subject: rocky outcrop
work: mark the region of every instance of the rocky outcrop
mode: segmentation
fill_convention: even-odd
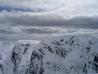
[[[14,67],[13,71],[15,74],[19,74],[21,70],[22,71],[25,69],[26,69],[27,65],[28,67],[29,61],[29,56],[31,56],[27,53],[31,52],[29,49],[31,45],[32,44],[26,43],[20,43],[18,42],[14,47],[12,53],[12,55],[11,59],[14,65]],[[22,73],[23,72],[21,72],[21,73]]]
[[[23,42],[20,41],[16,43],[13,49],[11,57],[11,62],[8,63],[10,63],[12,62],[14,66],[13,70],[13,74],[97,74],[98,72],[98,39],[95,38],[95,37],[88,35],[89,36],[85,35],[63,35],[65,36],[61,36],[49,39],[43,41],[39,44],[34,47],[33,48],[32,43],[23,41]],[[10,67],[12,65],[11,63]]]
[[[25,73],[26,74],[90,74],[91,72],[96,73],[97,73],[98,69],[98,58],[96,54],[98,53],[98,49],[97,51],[98,45],[98,40],[95,38],[91,36],[77,36],[79,35],[73,36],[69,35],[67,36],[63,36],[48,40],[47,40],[43,42],[39,45],[38,46],[37,48],[33,49],[32,54],[30,60],[30,64],[28,68]]]

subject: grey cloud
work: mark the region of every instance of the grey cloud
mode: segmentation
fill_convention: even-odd
[[[12,27],[13,25],[15,26],[19,25],[18,26],[20,25],[27,26],[59,26],[64,25],[64,19],[63,19],[59,17],[55,18],[56,17],[51,15],[49,16],[29,16],[25,15],[27,16],[13,17],[5,17],[7,18],[10,23],[11,21]]]
[[[65,31],[66,31],[66,30],[60,27],[41,27],[37,26],[33,27],[35,26],[31,27],[26,27],[22,26],[12,27],[11,26],[6,28],[0,29],[0,34],[50,34],[61,33]]]
[[[78,29],[87,29],[87,31],[89,31],[88,29],[98,29],[98,1],[96,0],[66,0],[62,0],[66,5],[64,7],[60,7],[59,5],[55,3],[55,2],[60,3],[58,1],[54,0],[54,1],[53,6],[54,4],[54,2],[57,6],[57,9],[55,10],[54,11],[54,7],[46,7],[42,5],[41,7],[40,4],[38,8],[43,8],[44,10],[53,9],[52,11],[48,10],[50,11],[39,13],[41,12],[36,13],[26,12],[18,12],[14,11],[10,12],[4,11],[0,12],[0,39],[10,40],[11,39],[16,39],[14,40],[21,39],[41,39],[47,36],[54,34],[68,33],[81,32],[81,30],[76,30]],[[29,7],[29,3],[30,5],[30,7],[35,8],[36,11],[38,9],[32,4],[33,2],[33,0],[30,1],[32,2],[29,2],[26,0],[27,1],[26,3],[22,2],[20,3],[16,1],[10,0],[2,0],[1,2],[6,5],[10,5],[8,4],[12,3],[12,7],[18,7],[18,5],[20,9],[20,7],[26,8],[23,6]],[[47,27],[46,29],[44,28],[34,28],[34,26],[41,27]],[[67,29],[71,29],[69,28],[74,28],[75,30],[65,30]],[[47,2],[44,3],[49,3],[46,0],[43,1]],[[92,15],[95,14],[94,16],[90,16],[88,15]],[[53,27],[52,29],[48,27]],[[37,0],[38,3],[40,1],[38,0]],[[21,6],[21,3],[24,4]],[[61,8],[58,9],[58,7],[59,7]],[[85,32],[84,30],[83,34]],[[42,1],[44,0],[40,0],[41,1]],[[30,27],[32,28],[27,28]],[[62,6],[62,2],[61,5]],[[77,15],[79,16],[76,16]],[[71,18],[72,17],[74,18]],[[21,28],[22,27],[24,28]],[[58,27],[60,28],[57,28]]]
[[[94,16],[78,16],[68,19],[63,19],[65,18],[58,16],[60,15],[38,15],[40,14],[33,15],[29,15],[25,14],[24,16],[24,14],[18,15],[20,14],[16,15],[11,14],[9,15],[5,15],[2,17],[0,17],[1,19],[0,18],[1,23],[0,21],[1,24],[6,24],[6,27],[9,23],[10,26],[62,26],[66,28],[98,28],[98,24],[97,26],[98,23],[97,18],[98,20],[98,15]]]
[[[98,16],[96,17],[89,17],[83,16],[85,17],[75,17],[71,19],[66,22],[65,22],[67,26],[74,28],[85,28],[98,29],[98,19],[97,21],[98,17]]]
[[[7,37],[3,36],[1,38],[0,36],[0,41],[5,40],[7,39],[5,38]]]
[[[64,25],[64,19],[61,17],[57,15],[52,15],[54,14],[50,15],[52,14],[39,14],[41,13],[37,14],[31,14],[33,13],[27,14],[21,12],[21,13],[14,12],[16,13],[12,12],[14,13],[10,13],[4,12],[3,14],[3,11],[1,15],[0,13],[0,23],[3,24],[10,24],[12,26],[21,26],[19,25],[28,26],[57,26],[55,25],[59,26]]]
[[[77,31],[78,28],[79,29],[81,28],[86,29],[98,29],[98,23],[97,18],[98,20],[98,15],[94,16],[77,16],[69,19],[65,19],[62,17],[58,15],[47,15],[35,14],[37,15],[25,14],[21,13],[21,15],[19,12],[18,16],[15,12],[15,14],[8,13],[4,14],[6,13],[2,14],[0,14],[0,37],[3,41],[3,39],[8,40],[13,39],[17,40],[18,39],[42,39],[42,38],[47,36],[50,35],[55,34],[66,33],[70,33],[68,32],[73,33]],[[67,30],[65,29],[69,29],[71,28],[75,28],[76,30]],[[37,28],[34,27],[36,26]],[[44,28],[45,27],[47,28]]]
[[[0,34],[12,34],[16,33],[16,32],[5,30],[7,29],[0,29]]]
[[[24,29],[23,32],[26,33],[30,34],[34,33],[39,34],[47,34],[56,33],[56,31],[48,30],[36,29],[32,28],[34,29]]]

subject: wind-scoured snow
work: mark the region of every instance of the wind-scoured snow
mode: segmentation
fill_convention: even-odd
[[[22,40],[16,42],[12,49],[12,52],[11,50],[10,55],[8,55],[6,61],[4,61],[2,66],[4,66],[3,71],[4,69],[4,74],[98,74],[98,41],[97,37],[96,37],[92,35],[82,35],[84,34],[78,35],[79,34],[75,35],[66,35],[58,36],[45,40],[40,43],[41,42],[36,42],[34,46],[34,44],[33,41],[27,40],[28,41]],[[2,70],[0,66],[1,72]],[[3,73],[2,71],[1,73]]]

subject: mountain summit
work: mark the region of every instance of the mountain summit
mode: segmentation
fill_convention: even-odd
[[[8,71],[6,74],[97,74],[98,72],[98,40],[97,38],[90,35],[62,35],[64,36],[59,36],[45,40],[38,44],[37,43],[34,47],[31,41],[25,42],[25,40],[21,42],[22,41],[19,41],[15,44],[11,53],[12,53],[9,60],[11,61],[6,60],[6,66],[4,70]],[[10,67],[12,68],[11,71],[9,71],[11,69],[7,68]]]

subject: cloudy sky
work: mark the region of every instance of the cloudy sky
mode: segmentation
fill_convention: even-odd
[[[29,39],[40,40],[49,37],[61,34],[70,33],[79,33],[98,32],[98,12],[98,0],[0,0],[0,40],[14,40]]]

